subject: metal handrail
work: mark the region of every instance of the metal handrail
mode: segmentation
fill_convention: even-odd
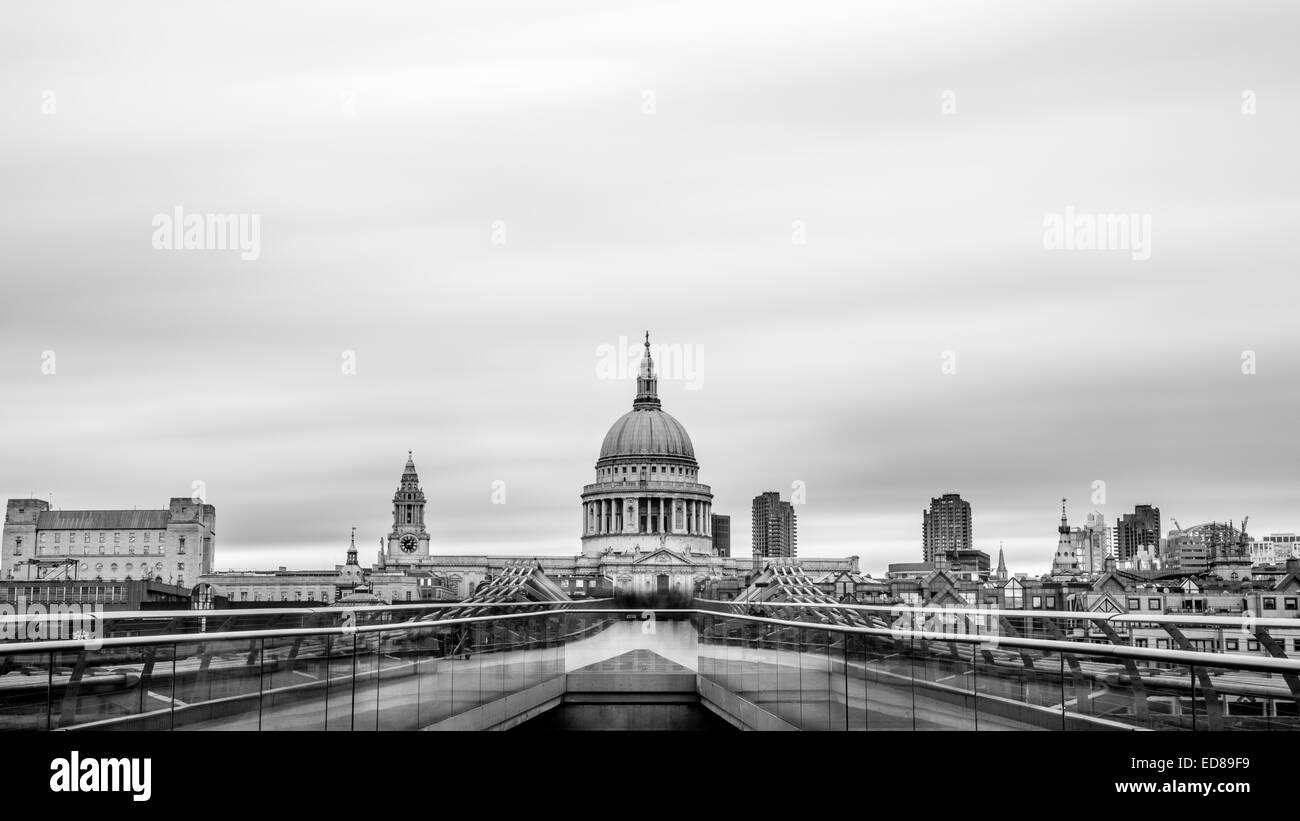
[[[1252,625],[1268,627],[1294,627],[1300,630],[1300,618],[1286,619],[1237,616],[1198,616],[1194,617],[1113,613],[1101,613],[1082,611],[989,609],[973,607],[940,607],[902,603],[894,605],[867,605],[844,603],[825,603],[777,601],[727,601],[703,599],[696,597],[696,601],[733,607],[751,607],[755,606],[854,610],[893,613],[904,611],[929,614],[954,613],[976,615],[1032,617],[1045,617],[1077,620],[1119,622],[1142,622],[1199,625],[1239,626],[1243,621],[1249,621]]]
[[[1225,669],[1249,670],[1293,675],[1300,674],[1300,660],[1176,650],[1151,649],[1109,644],[1085,644],[1059,640],[943,633],[814,623],[689,608],[664,609],[592,608],[578,611],[563,609],[528,613],[469,617],[436,621],[405,622],[396,624],[266,630],[231,631],[214,633],[76,640],[21,642],[0,645],[0,655],[25,654],[110,647],[192,643],[196,642],[356,634],[417,630],[494,621],[507,621],[553,615],[617,614],[644,617],[646,613],[710,616],[792,628],[898,639],[912,638],[983,646],[986,650],[1004,647],[1038,650],[1076,655],[1104,656]]]
[[[802,607],[824,609],[838,609],[895,614],[904,611],[932,614],[950,613],[993,616],[1044,617],[1076,620],[1238,626],[1246,616],[1185,616],[1103,613],[1080,611],[1005,609],[970,607],[939,607],[901,603],[892,605],[868,605],[845,603],[822,603],[738,601],[711,600],[696,597],[696,601],[732,607],[763,605],[771,607]],[[465,602],[426,602],[383,605],[335,606],[290,608],[249,608],[205,610],[161,610],[115,611],[99,613],[61,613],[0,615],[0,623],[92,618],[104,623],[131,618],[216,618],[237,616],[290,615],[329,615],[347,612],[397,611],[459,608],[466,606]],[[1300,619],[1261,618],[1256,616],[1249,618],[1253,625],[1268,627],[1300,627]],[[499,607],[530,607],[559,604],[555,602],[494,602],[477,605]],[[599,599],[583,599],[568,603],[585,605],[614,600],[608,597]]]
[[[337,635],[351,635],[357,633],[385,632],[427,629],[497,620],[513,620],[540,616],[610,612],[644,612],[639,610],[633,611],[570,610],[564,609],[515,614],[500,614],[431,621],[410,621],[397,623],[307,628],[291,628],[134,636],[108,637],[100,639],[76,639],[41,641],[15,642],[0,644],[0,656],[24,653],[126,646],[193,643],[211,641],[234,641],[252,638],[276,638]]]
[[[372,611],[421,610],[433,608],[460,608],[468,606],[517,607],[555,605],[561,602],[489,602],[468,604],[461,602],[437,602],[384,605],[334,606],[297,608],[234,608],[203,610],[157,610],[74,613],[18,614],[0,615],[0,624],[27,620],[32,621],[47,621],[53,619],[93,619],[104,622],[136,618],[168,619],[185,618],[218,618],[234,616],[283,615],[328,615],[349,612]],[[585,604],[612,600],[611,598],[574,600],[565,604]],[[58,602],[34,602],[55,605],[65,604]]]
[[[1150,616],[1131,614],[1117,614],[1110,620],[1116,622],[1147,622],[1159,624],[1172,624],[1235,627],[1247,622],[1253,626],[1272,627],[1291,627],[1300,629],[1300,619],[1261,618],[1253,616],[1202,616],[1198,617]]]

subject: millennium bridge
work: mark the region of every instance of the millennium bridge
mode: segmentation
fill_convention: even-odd
[[[473,730],[642,729],[867,730],[1187,730],[1300,728],[1300,661],[1286,657],[1269,634],[1295,622],[1196,616],[1141,616],[1142,626],[1163,629],[1176,647],[1190,629],[1250,630],[1270,652],[1245,654],[1137,647],[1127,640],[1136,617],[1075,612],[921,608],[840,604],[794,583],[727,602],[697,599],[680,608],[626,608],[607,600],[571,601],[493,600],[490,595],[460,603],[387,606],[111,613],[94,616],[93,635],[0,643],[0,729],[53,730]],[[82,615],[6,616],[52,636]]]

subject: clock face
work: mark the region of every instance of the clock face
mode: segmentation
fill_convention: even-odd
[[[402,537],[400,544],[402,551],[406,553],[414,553],[418,546],[418,541],[416,537],[408,534]]]

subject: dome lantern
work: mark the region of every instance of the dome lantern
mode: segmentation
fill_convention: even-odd
[[[696,466],[695,456],[691,440],[682,424],[663,410],[657,392],[657,378],[650,350],[649,335],[647,330],[645,341],[645,352],[637,375],[637,390],[632,409],[617,420],[610,428],[603,442],[597,466],[601,467],[623,458],[643,459],[647,457],[664,458],[674,462]]]
[[[637,380],[637,394],[633,405],[633,409],[648,409],[661,407],[661,403],[657,395],[657,379],[655,375],[653,362],[650,351],[649,334],[647,329],[645,336],[645,349]]]

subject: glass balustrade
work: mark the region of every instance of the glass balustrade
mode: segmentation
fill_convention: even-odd
[[[608,687],[634,693],[636,676],[684,676],[698,699],[740,727],[829,731],[1051,729],[1300,730],[1300,662],[1242,654],[1187,653],[1114,644],[1088,635],[1083,619],[996,621],[989,618],[848,620],[821,604],[798,621],[799,607],[782,606],[779,619],[711,606],[674,611],[522,608],[514,613],[428,620],[402,612],[373,610],[358,625],[305,613],[294,628],[140,634],[85,641],[0,644],[0,730],[421,730],[500,726],[555,705],[576,675],[590,691]]]

